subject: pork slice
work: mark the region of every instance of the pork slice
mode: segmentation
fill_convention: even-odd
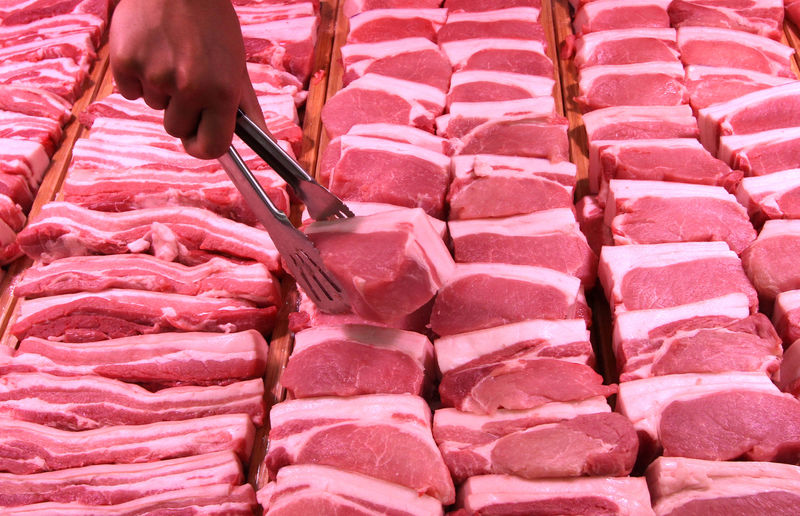
[[[599,109],[586,113],[582,116],[588,140],[619,140],[642,139],[695,138],[699,135],[698,125],[690,106],[684,104],[676,106],[617,106]]]
[[[777,384],[782,391],[790,393],[797,397],[800,397],[800,346],[796,346],[793,342],[786,350],[780,365],[779,380]]]
[[[20,306],[19,315],[11,332],[20,340],[29,337],[51,338],[71,342],[82,342],[174,331],[192,331],[231,332],[253,329],[269,334],[275,323],[277,308],[273,306],[260,308],[246,301],[227,298],[207,298],[178,294],[120,289],[110,289],[101,292],[69,294],[25,300]]]
[[[453,221],[448,222],[456,262],[467,263],[479,262],[488,263],[504,263],[545,267],[579,278],[585,286],[591,287],[596,279],[597,257],[589,247],[586,238],[580,230],[571,208],[558,208],[500,219],[480,219]]]
[[[20,475],[0,473],[0,505],[5,508],[46,502],[69,503],[88,505],[114,505],[124,503],[137,498],[174,490],[219,484],[238,485],[243,482],[243,470],[236,456],[230,450],[200,455],[136,464],[118,464],[89,466],[58,471]]]
[[[779,334],[787,347],[796,340],[800,339],[800,290],[781,292],[776,298],[773,311],[772,320]]]
[[[399,40],[412,37],[423,37],[435,42],[437,34],[447,18],[447,10],[439,8],[429,9],[417,9],[403,8],[387,9],[374,9],[356,14],[349,19],[349,30],[347,34],[347,43],[371,43],[389,40]]]
[[[559,321],[541,320],[531,320],[480,330],[438,338],[434,342],[439,370],[444,374],[486,356],[503,357],[508,356],[542,358],[553,358],[593,366],[594,356],[585,322],[581,319]]]
[[[440,0],[346,0],[342,7],[342,11],[345,16],[351,17],[362,12],[375,9],[396,8],[412,8],[429,9],[438,8],[442,5]]]
[[[439,336],[453,335],[531,319],[570,319],[576,317],[580,285],[580,279],[553,270],[532,266],[501,264],[472,263],[456,265],[455,271],[438,292],[434,304],[430,322],[431,330]]]
[[[594,195],[585,195],[575,204],[576,218],[581,231],[585,236],[590,249],[599,257],[603,245],[610,245],[612,241],[609,228],[604,223],[604,208],[598,196]]]
[[[270,413],[270,447],[265,460],[272,479],[283,466],[306,464],[324,465],[363,474],[405,486],[437,499],[446,505],[454,502],[455,494],[451,478],[432,437],[430,409],[423,399],[412,395],[376,394],[344,398],[326,397],[286,401],[273,406]],[[409,461],[408,456],[415,456],[417,460]]]
[[[469,414],[451,408],[437,409],[434,415],[434,436],[454,480],[459,483],[470,477],[489,474],[508,474],[528,479],[555,477],[601,476],[623,476],[629,473],[636,459],[637,439],[632,424],[625,417],[612,413],[601,396],[578,402],[566,403],[552,402],[530,410],[501,411],[490,415]]]
[[[220,257],[215,257],[204,263],[189,267],[173,262],[167,262],[148,255],[134,254],[130,255],[108,255],[62,258],[46,265],[37,264],[27,269],[14,287],[15,296],[30,298],[82,292],[97,292],[111,288],[123,288],[219,298],[232,298],[250,301],[260,306],[279,306],[281,298],[279,281],[263,264],[255,262],[240,263]]]
[[[731,513],[752,516],[767,512],[777,515],[792,515],[800,498],[800,468],[792,465],[758,462],[724,462],[674,457],[660,457],[648,467],[646,478],[653,497],[654,509],[658,515]]]
[[[68,57],[57,57],[34,61],[16,61],[4,62],[0,67],[0,84],[14,84],[15,86],[39,88],[64,98],[68,102],[73,103],[81,96],[88,81],[88,75],[85,69]]]
[[[606,107],[627,105],[650,106],[675,106],[686,103],[689,99],[688,92],[684,84],[684,68],[679,62],[647,62],[641,63],[614,65],[599,65],[582,68],[579,72],[579,95],[574,98],[584,112]],[[588,5],[593,5],[607,0],[598,0]]]
[[[347,43],[340,48],[345,69],[343,79],[345,85],[367,74],[372,74],[399,79],[431,86],[446,93],[452,71],[450,62],[436,44],[425,38],[410,37],[402,39],[392,39],[375,43]]]
[[[462,137],[449,140],[449,155],[471,154],[491,154],[509,156],[544,158],[554,162],[567,160],[568,154],[567,119],[558,115],[551,117],[539,118],[522,115],[499,118],[488,121],[473,128]]]
[[[766,222],[757,238],[742,254],[742,262],[745,270],[757,291],[768,312],[771,305],[777,295],[782,292],[794,290],[800,288],[800,270],[796,261],[797,253],[800,249],[800,221],[792,220],[772,220]]]
[[[266,22],[313,15],[319,11],[319,6],[310,1],[279,3],[262,2],[260,1],[252,2],[248,0],[234,0],[233,5],[241,24],[249,24]]]
[[[462,220],[512,216],[552,209],[571,207],[576,170],[574,164],[567,161],[553,163],[546,159],[493,155],[459,155],[452,158],[452,179],[447,196],[449,208],[448,216],[450,220]]]
[[[745,69],[772,75],[795,78],[794,73],[791,69],[791,59],[794,52],[792,48],[781,43],[759,35],[744,33],[742,31],[719,28],[686,26],[678,29],[678,44],[681,54],[681,60],[688,65],[718,66]]]
[[[697,185],[656,181],[637,181],[612,179],[609,184],[605,206],[605,222],[610,228],[616,245],[701,241],[724,241],[735,253],[740,254],[755,240],[757,235],[743,206],[738,203],[735,196],[720,186]]]
[[[757,176],[800,167],[800,126],[780,129],[774,129],[751,134],[722,136],[720,140],[719,157],[736,168],[740,169],[748,176]]]
[[[33,202],[34,195],[32,190],[23,176],[0,171],[0,194],[4,195],[9,198],[16,204],[22,208],[23,212],[27,212],[30,208]]]
[[[368,216],[329,222],[316,222],[306,227],[305,232],[319,250],[326,265],[342,286],[355,313],[365,318],[380,321],[389,321],[408,316],[428,303],[451,274],[454,266],[452,258],[440,236],[428,221],[422,209],[389,211]]]
[[[4,63],[26,61],[39,62],[55,58],[67,58],[71,60],[87,74],[97,57],[90,33],[73,33],[58,35],[39,41],[27,41],[8,46],[0,47],[0,58]]]
[[[762,176],[744,177],[737,187],[736,194],[737,199],[746,209],[756,227],[761,227],[765,221],[773,219],[800,219],[800,205],[796,199],[800,193],[800,169],[789,169]]]
[[[800,113],[800,81],[794,81],[782,85],[770,87],[747,94],[734,99],[705,108],[698,112],[698,121],[701,141],[712,153],[717,154],[720,136],[740,134],[751,134],[774,129],[795,127],[797,117]]]
[[[686,85],[689,92],[691,106],[696,110],[699,110],[717,103],[728,101],[752,92],[793,81],[793,79],[766,74],[742,69],[712,66],[688,65],[686,69]]]
[[[0,470],[16,474],[26,474],[67,469],[97,464],[129,464],[196,455],[220,451],[232,451],[242,460],[248,460],[253,445],[255,430],[249,416],[245,414],[229,414],[182,421],[160,422],[147,425],[105,427],[78,433],[60,430],[37,424],[8,418],[0,418],[0,449],[5,450],[0,456]]]
[[[5,3],[2,9],[3,26],[16,25],[30,23],[51,16],[74,14],[91,14],[107,23],[109,12],[109,7],[106,2],[98,0],[17,0]]]
[[[533,8],[541,10],[542,4],[541,0],[449,0],[445,0],[445,8],[454,13],[482,13],[502,9],[509,9],[522,7]]]
[[[348,201],[347,206],[357,216],[367,216],[379,213],[383,213],[389,211],[405,210],[405,208],[390,204],[370,202]],[[436,232],[444,239],[446,235],[447,223],[444,221],[428,215],[427,219]],[[307,212],[307,210],[304,210],[302,221],[304,227],[314,221]]]
[[[307,83],[313,70],[314,49],[316,44],[319,15],[308,15],[246,24],[242,24],[242,33],[245,45],[245,53],[248,61],[266,63],[291,73],[302,83]]]
[[[515,73],[483,70],[465,70],[452,73],[447,99],[448,109],[453,102],[485,102],[509,100],[548,96],[552,96],[554,84],[553,78]]]
[[[526,5],[524,1],[520,1],[517,7],[502,7],[496,4],[491,6],[491,10],[478,12],[468,11],[455,11],[449,8],[447,20],[437,34],[437,40],[439,44],[454,41],[485,38],[498,38],[532,40],[539,41],[546,45],[546,40],[543,27],[539,22],[540,6]]]
[[[433,346],[425,336],[417,333],[389,328],[363,325],[342,325],[344,326],[310,328],[296,334],[292,353],[281,377],[281,384],[296,398],[305,398],[321,396],[344,396],[381,393],[394,394],[408,393],[421,396],[427,393],[434,370]]]
[[[595,140],[590,143],[590,154],[598,155],[598,162],[594,168],[590,165],[590,187],[595,191],[604,192],[610,179],[619,179],[663,181],[704,185],[722,186],[731,192],[742,177],[742,172],[733,169],[724,161],[716,158],[694,138],[667,138],[663,139],[617,140]]]
[[[613,346],[621,382],[654,376],[684,373],[718,373],[732,371],[755,371],[773,375],[778,371],[782,353],[781,341],[769,320],[761,313],[750,315],[747,297],[742,294],[732,294],[719,298],[668,308],[623,312],[616,317],[613,336]]]
[[[58,376],[76,376],[95,375],[144,385],[151,389],[177,385],[224,385],[235,381],[262,377],[266,364],[267,344],[262,335],[253,329],[229,334],[194,332],[179,332],[167,334],[134,336],[94,342],[70,343],[53,341],[33,337],[22,340],[17,350],[9,350],[9,354],[0,360],[0,371],[4,374],[11,372],[38,372]]]
[[[638,477],[607,477],[527,480],[507,475],[487,475],[469,478],[461,487],[459,491],[457,506],[470,514],[492,510],[492,514],[509,515],[517,511],[528,513],[552,513],[572,516],[607,513],[628,516],[654,516],[645,479]]]
[[[309,93],[303,89],[303,84],[294,76],[289,73],[277,69],[269,65],[251,62],[247,62],[247,68],[249,77],[258,96],[277,94],[288,94],[292,96],[295,103],[298,107],[304,103]]]
[[[115,505],[105,505],[47,502],[12,508],[5,511],[10,515],[58,514],[63,515],[98,516],[105,515],[130,516],[177,512],[201,513],[211,516],[250,516],[257,504],[255,494],[251,485],[232,486],[228,484],[212,484],[214,485],[184,488],[143,497]]]
[[[0,220],[8,226],[11,231],[18,232],[22,230],[27,220],[23,208],[12,199],[6,195],[0,193]]]
[[[575,14],[573,22],[574,32],[578,34],[617,29],[636,28],[668,28],[670,24],[667,8],[670,0],[596,0],[587,2],[580,7]]]
[[[33,141],[42,145],[50,158],[60,143],[63,135],[61,125],[58,121],[48,118],[9,111],[0,110],[0,138],[4,138]]]
[[[142,209],[123,213],[109,213],[90,210],[65,202],[52,202],[46,204],[38,215],[19,235],[18,242],[23,251],[31,257],[47,263],[60,258],[93,254],[120,254],[149,251],[158,258],[170,261],[177,259],[183,263],[190,264],[206,261],[215,253],[262,262],[271,272],[279,271],[279,256],[266,231],[226,219],[204,209],[188,207],[170,207]]]
[[[364,475],[330,467],[309,464],[305,465],[286,466],[278,472],[276,480],[257,492],[258,500],[265,509],[265,515],[274,516],[297,514],[329,514],[342,510],[370,516],[378,516],[397,513],[412,516],[441,516],[443,512],[441,502],[427,495],[419,495],[416,491],[400,485]]]
[[[713,460],[731,460],[740,459],[762,461],[796,462],[800,448],[800,402],[792,396],[781,392],[764,373],[729,372],[716,374],[680,374],[641,379],[620,384],[616,410],[630,419],[640,436],[642,449],[641,460],[651,458],[653,452],[663,448],[663,455]]]
[[[449,59],[454,71],[471,70],[488,70],[540,76],[553,78],[554,66],[551,59],[547,56],[544,42],[536,40],[529,40],[502,38],[484,38],[456,40],[441,43],[440,47]]]
[[[52,119],[63,125],[71,118],[71,104],[65,99],[57,95],[42,89],[11,85],[0,85],[0,109],[24,114]]]
[[[0,138],[0,172],[22,176],[28,184],[29,188],[34,191],[38,188],[50,163],[50,158],[44,146],[37,142],[10,138]]]
[[[95,47],[99,47],[106,24],[105,20],[91,13],[73,13],[56,14],[35,20],[31,20],[24,23],[3,24],[0,28],[0,35],[4,45],[9,45],[21,41],[40,40],[59,35],[78,33],[89,33]],[[12,14],[6,19],[13,18]]]
[[[540,117],[542,118],[556,116],[554,97],[548,96],[510,100],[479,102],[451,102],[448,113],[436,118],[436,133],[446,138],[462,138],[473,129],[479,125],[495,119],[514,116],[526,116],[534,118]]]
[[[723,4],[711,0],[675,0],[669,4],[668,10],[671,24],[675,27],[700,26],[704,28],[717,27],[731,29],[738,32],[751,33],[777,40],[781,39],[784,14],[784,6],[782,0],[748,0]]]
[[[685,242],[646,245],[607,246],[601,251],[598,275],[610,304],[617,315],[625,311],[672,307],[720,297],[733,293],[743,293],[748,297],[751,314],[758,310],[758,295],[746,275],[740,259],[724,242]]]
[[[151,108],[145,103],[143,99],[132,100],[128,100],[118,93],[112,93],[107,96],[88,105],[81,113],[79,117],[81,123],[87,127],[91,127],[98,117],[108,117],[148,121],[158,123],[163,120],[162,115],[156,110]]]
[[[421,208],[432,217],[443,218],[445,197],[450,177],[449,169],[450,159],[443,153],[420,148],[415,145],[378,138],[349,135],[339,137],[340,153],[336,164],[330,172],[329,189],[345,201],[380,202],[411,208]]]
[[[446,103],[445,93],[435,87],[420,83],[368,73],[351,83],[328,100],[322,110],[322,118],[327,134],[331,138],[344,134],[356,123],[390,123],[408,125],[432,131],[434,118],[442,112]]]
[[[584,34],[576,40],[576,45],[574,61],[577,68],[599,65],[617,65],[656,61],[661,62],[679,62],[675,28],[632,28],[626,29],[606,30]]]

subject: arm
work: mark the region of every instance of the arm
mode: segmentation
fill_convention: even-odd
[[[164,126],[167,133],[181,139],[187,153],[202,159],[213,159],[224,153],[232,141],[236,111],[239,106],[257,123],[265,129],[264,119],[246,69],[244,45],[238,20],[230,0],[122,0],[115,9],[110,30],[110,66],[119,91],[125,98],[132,99],[142,97],[151,108],[164,110]]]

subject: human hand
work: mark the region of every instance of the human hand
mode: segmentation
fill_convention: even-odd
[[[265,129],[264,119],[246,69],[244,45],[238,20],[230,0],[122,0],[115,9],[110,28],[110,65],[119,91],[126,98],[133,100],[142,97],[151,108],[164,110],[164,126],[167,133],[181,139],[188,154],[203,159],[213,159],[225,153],[232,142],[237,108],[241,107],[253,121]]]

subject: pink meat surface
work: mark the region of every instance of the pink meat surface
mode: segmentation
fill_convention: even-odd
[[[443,42],[440,46],[449,59],[454,71],[471,70],[486,70],[515,73],[548,77],[553,77],[554,65],[546,53],[544,43],[537,40],[483,37],[474,39]]]
[[[56,120],[39,116],[28,115],[11,111],[0,111],[0,138],[17,139],[33,141],[42,145],[50,157],[53,154],[60,143],[63,135],[62,132],[61,124]]]
[[[475,127],[462,137],[449,140],[450,154],[457,155],[489,154],[526,157],[545,158],[551,161],[567,160],[568,154],[568,139],[567,134],[568,124],[565,118],[557,116],[542,118],[532,118],[527,116],[505,117],[488,121]]]
[[[396,8],[415,8],[428,9],[439,8],[442,2],[438,0],[346,0],[342,7],[342,11],[346,16],[350,17],[362,12],[375,9]]]
[[[0,110],[11,111],[33,116],[43,117],[58,121],[62,125],[66,123],[71,115],[71,104],[60,96],[38,88],[9,85],[0,85]]]
[[[447,18],[447,11],[443,9],[374,9],[354,15],[349,21],[349,30],[347,34],[347,43],[371,43],[389,40],[398,40],[413,37],[423,37],[435,42],[437,34]]]
[[[690,107],[686,105],[677,106],[618,106],[595,110],[583,115],[583,119],[589,141],[600,140],[658,139],[675,138],[698,138],[699,132],[696,120]]]
[[[684,67],[678,62],[662,63],[647,62],[642,63],[615,65],[601,65],[583,68],[579,72],[579,95],[574,98],[584,112],[606,107],[628,105],[676,106],[687,102],[689,98],[684,82]]]
[[[749,277],[768,309],[771,303],[779,293],[800,288],[800,282],[798,276],[797,254],[800,250],[800,221],[788,220],[773,220],[765,223],[758,237],[742,254],[742,263]]]
[[[742,180],[737,188],[736,195],[740,203],[747,208],[749,214],[755,226],[760,228],[766,220],[777,219],[800,219],[800,169],[791,169],[762,176],[747,177]]]
[[[539,17],[539,8],[522,5],[518,7],[494,8],[488,12],[464,12],[449,10],[447,21],[439,31],[437,37],[439,43],[454,41],[484,38],[504,38],[530,40],[535,40],[544,43],[546,40],[543,27],[538,21]]]
[[[697,110],[707,107],[716,103],[728,101],[755,91],[790,82],[792,79],[740,69],[712,66],[688,65],[686,69],[686,85],[689,92],[691,106]]]
[[[587,2],[580,7],[575,14],[573,25],[576,34],[616,29],[637,28],[667,28],[671,24],[667,12],[669,1],[661,0],[597,0]]]
[[[669,15],[671,24],[676,27],[692,26],[713,27],[718,27],[756,34],[776,40],[780,40],[784,14],[784,6],[782,0],[732,0],[724,2],[719,2],[712,0],[675,0],[669,4]]]
[[[533,76],[509,72],[500,72],[481,70],[466,70],[453,73],[451,77],[447,99],[449,108],[452,103],[459,102],[486,102],[512,100],[548,96],[552,95],[554,83],[552,78]]]
[[[702,26],[704,27],[681,27],[678,31],[678,43],[683,63],[689,65],[700,65],[735,68],[773,75],[794,78],[794,74],[791,68],[791,59],[794,52],[792,48],[765,37],[744,33],[740,31]]]
[[[719,158],[727,161],[734,167],[740,169],[748,176],[758,176],[800,167],[800,128],[796,127],[781,129],[775,129],[752,134],[723,136],[720,140]]]
[[[541,9],[542,3],[540,0],[494,0],[490,1],[486,0],[445,0],[444,6],[450,11],[455,12],[482,12],[520,7],[525,7],[530,8]]]
[[[449,61],[436,44],[427,39],[418,37],[410,37],[403,39],[392,40],[375,43],[348,43],[341,48],[343,62],[345,67],[343,80],[345,85],[367,74],[375,74],[428,85],[443,91],[447,91],[452,69]]]
[[[781,292],[776,298],[773,313],[772,320],[785,345],[788,346],[800,338],[800,290]]]

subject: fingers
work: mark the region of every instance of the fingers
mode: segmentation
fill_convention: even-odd
[[[201,111],[196,133],[182,140],[184,147],[189,154],[202,159],[214,159],[224,154],[231,145],[235,125],[236,109],[221,109],[217,107],[210,107]]]
[[[164,114],[164,127],[167,133],[175,137],[183,139],[187,139],[195,135],[199,124],[202,110],[200,106],[189,97],[181,95],[170,98]]]

